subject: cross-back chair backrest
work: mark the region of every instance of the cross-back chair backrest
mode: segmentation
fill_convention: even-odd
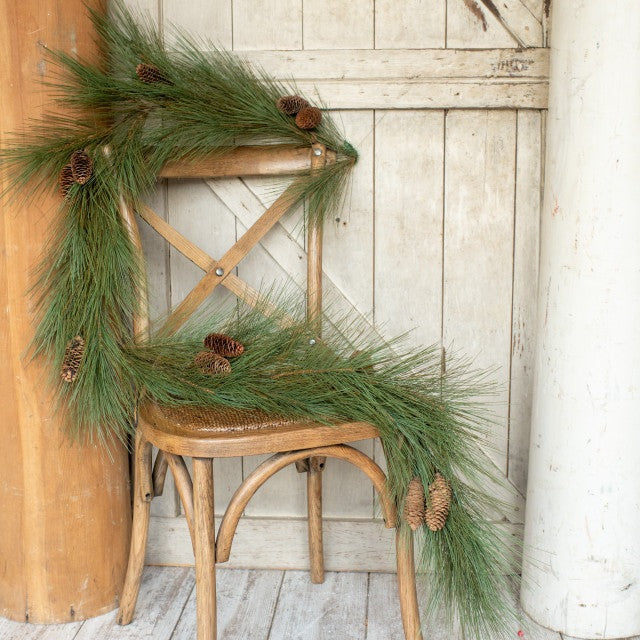
[[[171,245],[206,273],[169,316],[161,331],[169,334],[175,332],[197,309],[218,285],[222,285],[246,303],[255,306],[260,300],[260,293],[235,275],[234,268],[296,202],[298,192],[294,181],[221,258],[215,259],[185,237],[147,206],[142,207],[136,212]],[[318,144],[314,144],[309,148],[304,148],[280,145],[236,148],[224,154],[219,153],[194,161],[183,161],[167,164],[159,175],[164,178],[204,178],[263,176],[284,176],[321,168],[328,163],[335,162],[335,153]],[[322,306],[322,220],[312,220],[307,228],[307,313],[310,318],[320,315]],[[121,213],[133,242],[143,259],[139,232],[136,220],[130,207],[122,200]],[[140,315],[134,319],[134,333],[139,336],[147,335],[149,328],[147,293],[143,289],[140,293]]]

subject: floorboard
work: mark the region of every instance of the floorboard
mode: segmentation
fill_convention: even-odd
[[[277,605],[270,636],[271,639],[294,640],[323,640],[330,639],[351,640],[365,640],[365,630],[367,587],[367,573],[327,573],[324,584],[311,584],[308,572],[288,571],[285,575]]]
[[[0,618],[0,640],[74,640],[83,623],[81,622],[51,625],[42,625],[19,623],[2,618]]]
[[[327,572],[324,584],[312,585],[307,572],[297,571],[217,569],[218,610],[218,636],[223,640],[404,640],[400,616],[396,578],[394,574]],[[0,640],[194,640],[196,619],[195,604],[194,572],[192,568],[172,567],[146,567],[134,621],[124,628],[115,624],[115,611],[87,621],[62,625],[44,625],[22,624],[0,618]],[[577,640],[548,630],[527,619],[524,615],[524,640]],[[427,625],[425,637],[429,640],[462,640],[458,631],[451,633],[440,617]],[[517,640],[519,628],[513,628],[513,637]]]
[[[144,572],[134,619],[130,625],[120,626],[115,623],[115,612],[85,621],[74,640],[139,640],[144,639],[169,640],[181,616],[188,598],[193,590],[195,581],[194,572],[191,568],[165,567],[147,567]]]

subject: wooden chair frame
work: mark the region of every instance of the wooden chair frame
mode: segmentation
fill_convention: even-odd
[[[391,529],[397,525],[396,509],[387,492],[385,474],[372,459],[345,443],[380,435],[372,424],[359,423],[331,426],[316,425],[311,429],[287,431],[280,436],[277,449],[257,431],[185,442],[154,428],[152,418],[138,415],[134,454],[133,525],[129,562],[117,620],[120,625],[127,625],[133,617],[142,575],[148,533],[151,499],[162,494],[167,470],[171,468],[188,525],[194,550],[196,573],[197,639],[216,640],[215,564],[229,560],[232,542],[239,520],[248,502],[262,484],[285,466],[295,462],[298,472],[307,474],[308,530],[311,581],[320,584],[324,579],[324,565],[322,531],[322,474],[327,457],[343,459],[358,467],[369,477],[378,493],[386,526]],[[148,207],[142,207],[136,212],[174,247],[205,272],[203,278],[170,315],[161,331],[172,333],[178,329],[218,285],[222,284],[244,302],[255,306],[261,295],[233,273],[233,269],[297,201],[295,181],[219,260],[215,260],[178,232]],[[159,176],[167,178],[202,178],[289,175],[305,170],[313,170],[335,161],[335,153],[320,144],[314,144],[308,149],[288,146],[242,147],[198,161],[167,164]],[[239,485],[226,510],[216,537],[214,522],[213,458],[274,452]],[[416,592],[412,533],[398,529],[396,533],[396,548],[401,611],[406,640],[422,640]],[[307,317],[319,317],[322,306],[322,222],[314,221],[307,228]],[[121,216],[142,259],[142,250],[138,227],[132,209],[121,199]],[[147,295],[144,289],[140,293],[142,313],[134,321],[134,332],[143,336],[148,333]],[[189,473],[182,455],[190,455],[193,460],[193,479]],[[152,444],[160,449],[152,466]]]

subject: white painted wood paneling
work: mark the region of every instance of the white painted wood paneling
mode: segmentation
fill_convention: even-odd
[[[448,113],[446,120],[444,261],[443,272],[443,343],[445,348],[460,351],[472,359],[477,367],[494,369],[494,379],[502,382],[502,389],[496,398],[494,436],[496,449],[490,449],[489,454],[502,471],[506,473],[508,379],[510,364],[515,178],[516,116],[514,111],[457,111]]]
[[[304,49],[368,49],[373,47],[374,33],[374,0],[349,0],[348,5],[342,0],[303,0],[304,25],[303,30]]]
[[[524,496],[526,492],[526,485],[531,417],[535,331],[539,250],[539,217],[541,197],[541,172],[542,156],[541,149],[542,127],[540,111],[519,111],[517,115],[516,199],[515,208],[512,343],[511,350],[509,439],[508,462],[508,477]]]
[[[263,0],[257,4],[254,0],[233,0],[233,47],[237,50],[285,50],[302,48],[302,0]],[[177,4],[182,4],[177,0],[171,0]]]
[[[405,0],[399,3],[393,0],[377,0],[375,4],[375,48],[380,49],[421,49],[435,47],[444,47],[445,39],[446,0]]]
[[[186,31],[191,35],[211,42],[218,47],[232,48],[232,17],[231,12],[232,0],[207,0],[203,2],[181,2],[173,0],[160,0],[162,4],[162,10],[163,22],[166,27],[167,41],[170,47],[174,39],[171,27],[172,25]]]

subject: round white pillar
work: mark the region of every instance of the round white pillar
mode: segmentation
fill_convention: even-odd
[[[542,222],[535,388],[526,516],[522,598],[523,609],[542,625],[579,638],[618,638],[640,634],[640,0],[553,0],[549,113],[547,121],[547,158]]]

